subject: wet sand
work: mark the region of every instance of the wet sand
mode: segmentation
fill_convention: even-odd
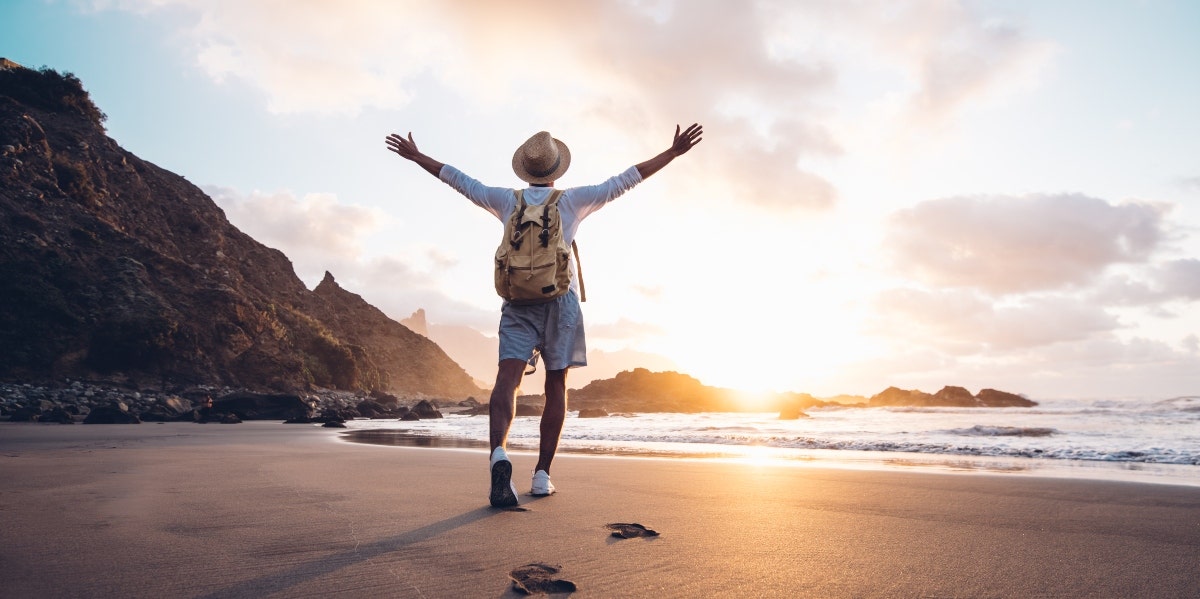
[[[341,442],[335,429],[252,421],[239,425],[195,424],[85,425],[0,424],[0,596],[15,597],[517,597],[508,576],[517,567],[538,562],[561,566],[555,575],[577,585],[576,597],[1194,597],[1200,587],[1200,488],[1024,477],[860,471],[686,460],[560,456],[552,472],[559,494],[545,498],[521,497],[523,512],[487,508],[487,451],[391,447]],[[609,523],[640,523],[661,534],[652,537],[614,538]],[[527,492],[534,454],[513,452],[518,489]]]

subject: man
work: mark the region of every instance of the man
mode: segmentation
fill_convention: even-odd
[[[488,501],[495,507],[515,506],[518,502],[516,489],[511,480],[512,466],[504,446],[514,417],[516,393],[528,364],[536,365],[539,353],[546,367],[545,390],[546,401],[540,425],[540,453],[533,477],[531,495],[544,496],[556,492],[548,474],[556,452],[566,412],[566,377],[568,368],[586,365],[585,337],[579,302],[578,281],[572,276],[569,291],[545,303],[527,305],[504,301],[499,329],[500,343],[498,372],[490,400],[491,487]],[[671,146],[657,156],[636,165],[598,185],[565,189],[558,200],[563,242],[569,247],[582,220],[688,151],[702,139],[702,126],[693,124],[681,132],[678,125]],[[394,134],[386,136],[386,147],[449,185],[505,223],[517,206],[516,191],[510,188],[488,187],[457,170],[419,152],[410,132],[407,138]],[[535,134],[517,149],[511,162],[516,175],[531,186],[521,192],[528,205],[541,205],[551,196],[556,180],[566,172],[572,159],[568,147],[545,131]]]

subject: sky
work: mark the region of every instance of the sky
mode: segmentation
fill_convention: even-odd
[[[696,148],[582,223],[578,236],[588,295],[584,310],[591,350],[661,357],[707,384],[748,390],[871,395],[891,386],[933,392],[945,385],[1002,389],[1036,398],[1169,397],[1200,394],[1200,39],[1200,3],[1184,0],[662,1],[132,0],[0,1],[0,57],[76,74],[108,117],[107,133],[126,149],[201,186],[239,229],[287,254],[310,289],[325,273],[398,320],[423,307],[431,324],[467,326],[494,337],[500,309],[489,271],[502,224],[430,175],[384,149],[387,133],[411,133],[422,151],[493,186],[517,186],[511,154],[530,135],[544,129],[570,146],[574,160],[558,187],[594,184],[668,148],[676,125],[703,124],[704,140]]]

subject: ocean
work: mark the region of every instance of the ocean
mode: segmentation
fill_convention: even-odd
[[[641,413],[599,418],[578,418],[569,413],[560,443],[560,453],[641,457],[730,460],[752,464],[771,463],[810,467],[919,470],[1083,478],[1200,486],[1200,400],[1200,396],[1159,400],[1041,400],[1035,408],[928,408],[906,407],[856,408],[831,407],[806,410],[810,418],[780,420],[777,413]],[[380,444],[487,449],[488,416],[448,415],[442,419],[407,422],[391,420],[355,420],[348,423],[347,440]],[[537,451],[539,418],[518,416],[510,433],[509,450]]]

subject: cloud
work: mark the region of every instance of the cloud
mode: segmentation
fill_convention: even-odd
[[[1022,196],[984,196],[956,197],[926,201],[892,215],[885,242],[899,270],[924,282],[939,286],[975,288],[996,294],[1058,289],[1092,283],[1109,265],[1146,262],[1168,237],[1163,218],[1168,209],[1161,204],[1129,203],[1114,205],[1100,199],[1077,194],[1038,194]]]
[[[1145,267],[1137,273],[1139,278],[1124,274],[1110,276],[1097,288],[1093,295],[1096,301],[1109,305],[1140,306],[1151,306],[1177,300],[1188,301],[1200,301],[1200,259],[1177,259]]]
[[[1000,304],[974,291],[956,290],[934,292],[908,288],[883,291],[875,300],[876,315],[872,327],[877,333],[916,346],[930,346],[961,355],[976,355],[994,351],[1013,351],[1059,343],[1085,340],[1117,329],[1121,325],[1116,318],[1101,308],[1079,299],[1061,296],[1036,296],[1024,298],[1020,301]]]
[[[1010,82],[1040,47],[1013,24],[973,12],[958,2],[889,2],[885,10],[866,9],[855,3],[795,3],[764,0],[734,4],[718,0],[571,2],[516,0],[511,2],[354,0],[335,4],[276,0],[123,0],[116,7],[143,12],[178,6],[197,16],[184,30],[192,41],[197,65],[217,82],[237,79],[263,90],[268,108],[275,113],[355,113],[365,108],[395,109],[417,99],[418,86],[435,80],[469,102],[524,113],[534,112],[571,122],[596,118],[590,126],[628,131],[655,152],[666,146],[666,124],[701,122],[706,126],[706,144],[689,161],[750,202],[772,209],[824,210],[837,202],[836,188],[811,166],[800,166],[808,158],[835,158],[845,150],[827,124],[846,104],[841,79],[845,53],[855,48],[867,71],[889,70],[898,83],[876,92],[881,99],[902,93],[924,120],[944,122],[962,105]]]
[[[337,198],[331,194],[314,193],[298,197],[287,191],[268,193],[257,191],[244,195],[230,188],[207,186],[203,188],[225,212],[230,221],[255,239],[279,249],[291,248],[296,255],[330,256],[335,259],[355,259],[362,253],[360,239],[387,224],[389,220],[385,213],[379,210],[360,206],[339,204]]]

